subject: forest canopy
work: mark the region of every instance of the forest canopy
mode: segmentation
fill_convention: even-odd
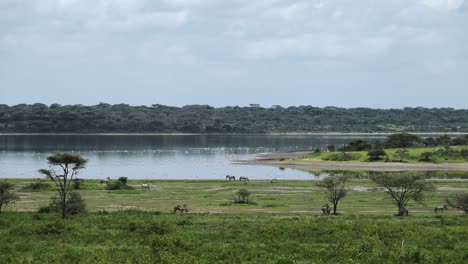
[[[149,106],[132,106],[125,104],[117,104],[113,105],[102,103],[93,106],[77,105],[65,105],[53,104],[49,106],[41,103],[36,104],[0,105],[0,133],[267,133],[306,132],[468,132],[468,109],[438,108],[424,108],[382,109],[300,106],[282,107],[277,105],[272,107],[266,108],[254,104],[248,107],[230,106],[217,108],[207,105],[189,105],[181,107],[166,106],[157,104]]]

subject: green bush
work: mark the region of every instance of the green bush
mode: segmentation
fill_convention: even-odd
[[[51,185],[48,183],[43,182],[41,179],[38,179],[37,181],[26,185],[22,188],[25,190],[35,190],[35,191],[39,190],[48,189]]]
[[[119,190],[123,189],[128,190],[133,190],[134,188],[127,184],[128,177],[121,177],[116,181],[118,182],[108,182],[107,185],[106,189],[109,190]]]
[[[75,215],[87,213],[86,204],[80,193],[76,192],[70,192],[69,197],[67,200],[66,207],[66,214],[69,215]]]
[[[72,188],[73,190],[77,190],[81,189],[81,179],[79,179],[75,178],[74,180],[73,178],[73,183]]]
[[[359,160],[362,156],[362,155],[358,153],[353,153],[341,152],[339,153],[331,153],[322,158],[323,160],[332,161],[344,161]]]
[[[37,212],[40,213],[50,213],[59,212],[61,211],[60,200],[57,196],[50,198],[50,200],[49,205],[43,206],[40,207]]]
[[[87,213],[86,206],[85,202],[81,195],[77,192],[70,192],[66,203],[66,214],[69,215],[75,215],[80,214]],[[61,212],[61,208],[60,201],[59,197],[54,197],[50,199],[49,205],[40,207],[37,212],[40,213],[54,213]]]

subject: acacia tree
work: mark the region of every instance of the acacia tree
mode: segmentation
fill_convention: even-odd
[[[49,169],[40,169],[39,172],[45,175],[49,179],[53,181],[56,186],[58,192],[60,196],[60,202],[62,214],[62,218],[66,218],[67,196],[70,190],[70,185],[72,182],[74,177],[78,174],[79,170],[85,168],[87,160],[83,158],[78,154],[68,153],[63,153],[57,152],[47,157]]]
[[[20,198],[13,192],[14,185],[6,182],[1,182],[0,185],[0,214],[3,206],[7,206],[12,203],[13,203]]]
[[[333,214],[337,214],[337,207],[340,200],[346,196],[347,190],[345,187],[346,183],[349,179],[346,175],[333,175],[333,174],[323,179],[323,181],[318,185],[321,187],[327,190],[328,191],[327,198],[333,205]]]
[[[408,157],[409,157],[409,151],[407,149],[401,148],[403,149],[398,149],[395,153],[395,158],[396,156],[399,160],[401,162]]]
[[[452,207],[462,210],[466,213],[468,213],[468,193],[464,193],[462,194],[458,194],[446,199],[447,203]]]
[[[432,191],[434,188],[432,183],[425,181],[424,176],[415,174],[405,173],[395,173],[391,175],[387,173],[383,174],[375,173],[370,175],[370,179],[375,182],[378,186],[382,187],[384,191],[388,194],[398,208],[398,216],[404,215],[403,214],[401,209],[406,207],[407,203],[411,200],[422,204],[424,200],[424,192],[428,191]]]

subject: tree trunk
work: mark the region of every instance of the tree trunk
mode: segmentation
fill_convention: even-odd
[[[63,190],[62,201],[62,218],[65,218],[66,216],[66,194],[65,190]]]
[[[334,203],[333,214],[336,215],[337,213],[336,214],[337,210],[337,203]]]

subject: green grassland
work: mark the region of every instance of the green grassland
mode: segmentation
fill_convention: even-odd
[[[104,210],[109,211],[125,209],[135,209],[139,210],[169,212],[175,205],[187,203],[191,208],[190,212],[205,213],[317,213],[326,201],[324,190],[317,186],[319,182],[315,180],[301,181],[272,181],[230,182],[219,180],[129,180],[129,185],[133,186],[135,190],[119,190],[109,191],[105,189],[105,184],[101,184],[96,180],[84,180],[81,185],[80,193],[86,201],[88,209],[93,212]],[[369,190],[376,186],[370,180],[362,179],[354,179],[349,182],[350,191],[338,208],[345,213],[358,213],[362,210],[379,212],[386,211],[391,214],[395,208],[382,191],[373,192]],[[38,191],[23,189],[27,184],[38,180],[30,179],[8,179],[7,181],[15,184],[16,192],[20,195],[20,199],[14,206],[5,208],[4,211],[35,211],[41,206],[47,205],[51,197],[58,194],[52,185],[47,189]],[[468,191],[468,181],[446,179],[448,180],[433,181],[438,190],[427,194],[425,205],[415,204],[410,204],[409,207],[417,211],[424,211],[431,212],[434,206],[444,203],[445,198],[453,194]],[[232,203],[236,196],[236,192],[243,188],[248,189],[252,194],[250,198],[255,204],[244,205]],[[144,182],[151,186],[150,191],[143,191],[139,188]]]
[[[0,216],[0,263],[466,263],[468,256],[468,215],[451,208],[443,214],[434,215],[433,206],[443,204],[445,198],[451,195],[468,191],[468,180],[435,180],[436,191],[427,193],[425,205],[409,203],[410,217],[395,217],[396,209],[382,191],[370,191],[374,186],[371,181],[364,179],[354,179],[349,182],[350,191],[338,206],[340,216],[321,215],[319,210],[326,201],[324,191],[318,187],[318,181],[252,181],[248,183],[217,181],[182,181],[128,180],[134,190],[109,191],[95,179],[82,181],[80,192],[86,201],[90,213],[61,219],[58,214],[40,214],[35,212],[40,206],[45,205],[56,192],[52,187],[36,191],[23,189],[26,185],[37,180],[31,179],[6,179],[14,184],[21,200],[3,210]],[[235,193],[242,188],[250,190],[253,204],[234,204]],[[171,209],[177,204],[189,204],[190,210],[188,214],[172,213]],[[151,191],[143,191],[138,189],[143,182],[151,186]]]
[[[389,159],[389,162],[394,162],[417,163],[421,162],[421,154],[425,152],[430,152],[434,153],[433,160],[428,163],[463,163],[468,162],[468,159],[459,156],[452,152],[468,148],[467,146],[452,146],[448,152],[444,147],[429,147],[407,148],[409,155],[402,160],[395,156],[398,149],[384,149]],[[285,162],[298,161],[304,162],[329,161],[343,161],[339,158],[344,155],[343,152],[337,151],[325,152],[311,153],[301,158],[290,160],[285,160]],[[381,162],[386,160],[383,158],[379,160],[370,161],[368,155],[367,156],[368,151],[347,151],[346,153],[350,158],[346,161],[355,162]]]

